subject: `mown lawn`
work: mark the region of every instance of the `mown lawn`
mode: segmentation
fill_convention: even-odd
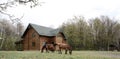
[[[52,53],[53,52],[47,53],[42,53],[39,51],[0,51],[0,59],[120,59],[120,52],[117,52],[113,51],[115,52],[109,51],[73,51],[73,54],[71,55],[67,54],[67,55],[63,53],[64,54],[58,54],[58,52]]]

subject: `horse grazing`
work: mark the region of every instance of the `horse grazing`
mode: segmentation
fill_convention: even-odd
[[[61,50],[64,49],[65,50],[65,54],[67,54],[68,49],[69,50],[69,54],[72,54],[72,48],[69,44],[63,43],[57,43],[57,44],[59,48],[59,50],[58,50],[60,54],[62,54]]]
[[[45,48],[47,50],[45,51],[49,53],[49,51],[50,51],[54,52],[55,50],[55,48],[56,44],[52,43],[48,43],[46,44],[44,45],[46,46],[43,46],[41,51],[42,53]]]
[[[53,44],[46,44],[47,51],[46,49],[47,52],[51,51],[54,52],[55,50],[55,46],[57,45]]]

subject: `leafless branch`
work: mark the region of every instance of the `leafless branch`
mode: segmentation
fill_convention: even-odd
[[[24,16],[24,14],[19,18],[15,18],[15,16],[4,12],[2,11],[0,11],[0,13],[1,13],[8,16],[10,20],[11,20],[13,24],[16,23],[21,22],[21,20]]]
[[[10,1],[8,0],[8,2],[2,3],[0,5],[0,13],[8,16],[9,18],[13,23],[14,24],[16,22],[22,22],[20,20],[22,19],[24,15],[19,18],[14,18],[16,17],[12,14],[8,14],[6,10],[8,9],[8,7],[18,6],[17,5],[17,3],[22,4],[32,3],[31,4],[30,6],[31,8],[37,6],[42,4],[40,3],[45,3],[43,2],[39,3],[38,0],[14,0]]]

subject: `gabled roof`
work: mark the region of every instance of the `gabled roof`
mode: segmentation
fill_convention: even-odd
[[[28,29],[28,27],[32,26],[31,27],[40,35],[45,36],[56,36],[60,31],[61,33],[63,32],[59,30],[61,29],[55,29],[51,28],[38,25],[34,24],[32,24],[30,23],[25,31],[22,36],[22,39],[26,33]]]

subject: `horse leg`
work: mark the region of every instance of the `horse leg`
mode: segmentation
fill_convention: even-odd
[[[62,54],[61,48],[60,50],[60,54]]]
[[[67,49],[65,49],[65,54],[67,54]]]
[[[61,49],[60,47],[59,52],[61,54],[62,54]]]
[[[45,48],[47,53],[49,53],[48,48],[47,46],[46,48]]]
[[[41,53],[43,53],[44,49],[44,45],[41,50]]]
[[[58,54],[60,54],[60,48],[58,51]]]
[[[61,48],[59,46],[58,53],[59,55],[60,53]]]
[[[43,53],[43,49],[42,48],[41,53]]]
[[[69,49],[69,53],[71,56],[72,52],[72,49]]]

